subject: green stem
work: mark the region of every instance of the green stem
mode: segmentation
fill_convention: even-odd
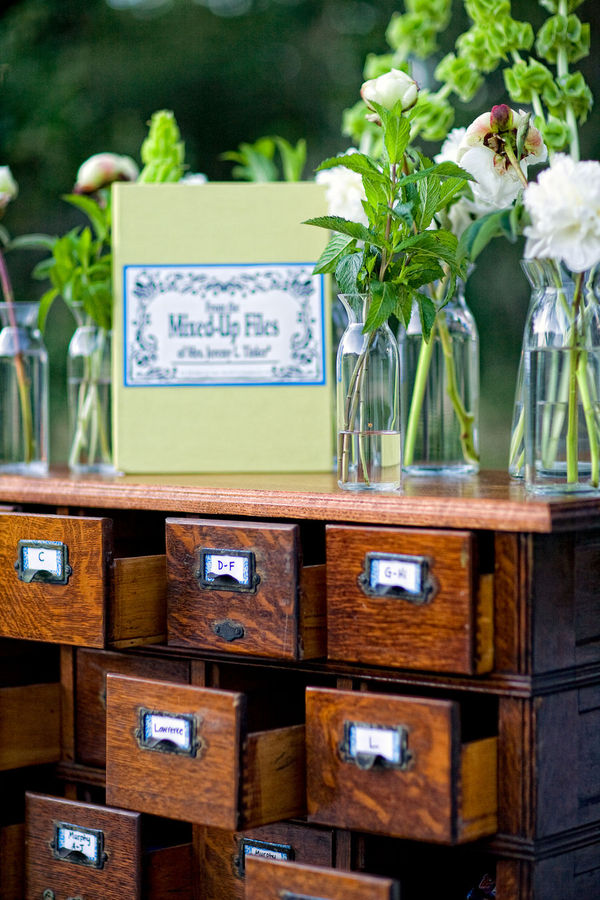
[[[79,387],[75,428],[69,456],[69,467],[73,469],[82,464],[83,453],[87,449],[87,465],[95,465],[99,442],[100,446],[99,456],[101,462],[110,463],[111,453],[104,421],[103,411],[98,388],[98,383],[101,376],[105,336],[103,332],[99,337],[98,345],[84,361],[84,377]]]
[[[9,275],[4,256],[0,250],[0,280],[2,291],[6,301],[10,326],[14,329],[14,338],[16,350],[14,357],[15,372],[17,380],[23,432],[23,440],[24,462],[29,463],[35,458],[35,446],[33,430],[33,418],[31,404],[30,382],[27,376],[23,359],[23,354],[19,344],[19,332],[14,309],[15,302]]]
[[[474,445],[474,436],[473,432],[474,416],[466,410],[459,393],[451,338],[443,313],[438,319],[438,328],[445,361],[446,375],[446,390],[460,425],[460,440],[465,460],[472,463],[479,463],[479,458]]]
[[[404,446],[404,465],[410,467],[413,463],[419,423],[434,345],[435,332],[437,320],[433,327],[428,341],[422,340],[419,355],[406,431]]]
[[[576,281],[573,308],[573,321],[571,339],[571,347],[569,353],[569,380],[566,447],[567,477],[567,483],[576,483],[578,476],[578,390],[577,373],[579,362],[578,335],[578,324],[579,310],[583,277],[583,273],[578,273]]]
[[[579,356],[579,363],[577,371],[577,380],[581,398],[588,436],[590,451],[590,482],[593,487],[599,487],[600,463],[600,455],[597,426],[593,403],[590,394],[587,373],[587,352],[582,351]]]

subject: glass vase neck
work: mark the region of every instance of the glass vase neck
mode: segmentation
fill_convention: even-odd
[[[586,290],[597,291],[600,278],[600,266],[595,266],[582,273],[572,273],[561,261],[549,259],[522,259],[521,266],[533,290],[539,290],[549,288],[562,288],[575,283],[580,277]]]
[[[17,327],[37,329],[39,304],[37,301],[33,302],[27,302],[19,301],[11,304],[4,302],[0,302],[0,325],[3,327]]]
[[[348,324],[350,325],[364,322],[368,311],[370,299],[368,294],[353,293],[351,294],[338,294],[348,317]]]

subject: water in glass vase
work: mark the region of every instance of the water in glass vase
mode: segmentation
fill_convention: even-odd
[[[70,342],[67,363],[67,384],[69,408],[69,420],[71,440],[68,463],[71,470],[77,472],[113,474],[111,428],[111,336],[110,332],[95,326],[79,326]]]
[[[22,389],[22,384],[19,380],[14,358],[0,356],[0,418],[1,426],[0,449],[0,471],[13,472],[31,475],[46,474],[48,470],[47,454],[43,445],[47,439],[47,422],[41,419],[44,415],[44,405],[47,401],[47,389],[45,373],[46,363],[45,351],[40,351],[40,354],[23,356],[22,361],[24,381],[27,386],[26,393]]]
[[[338,436],[338,468],[339,476],[346,489],[361,490],[371,484],[379,490],[395,490],[399,486],[401,462],[401,437],[399,431],[339,431]]]
[[[478,471],[478,463],[465,452],[463,431],[452,400],[452,387],[449,383],[449,372],[442,342],[437,334],[432,335],[430,344],[424,347],[421,333],[406,333],[402,340],[403,368],[406,376],[402,380],[403,431],[406,439],[405,446],[404,470],[411,475],[439,474],[444,475],[460,475],[471,474]],[[475,340],[468,334],[455,331],[452,336],[453,369],[451,373],[455,389],[467,415],[478,409],[479,391],[478,355]],[[427,378],[422,385],[422,396],[416,396],[414,374],[418,371],[420,358],[424,352],[430,352],[430,358]],[[471,422],[471,442],[476,449],[478,441],[476,415]],[[411,404],[421,402],[419,416],[411,416]]]
[[[526,443],[527,448],[526,473],[530,487],[538,492],[577,491],[597,490],[600,476],[600,400],[598,389],[600,382],[600,349],[588,350],[581,348],[543,348],[530,351],[526,365],[530,401],[526,423],[528,429]]]

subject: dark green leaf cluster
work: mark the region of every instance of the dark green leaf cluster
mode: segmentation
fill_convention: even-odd
[[[365,197],[363,204],[368,224],[353,222],[339,216],[330,215],[310,219],[305,223],[329,229],[333,233],[314,270],[317,274],[332,273],[343,293],[369,293],[370,303],[364,331],[373,331],[393,315],[408,325],[415,303],[419,311],[424,334],[428,339],[438,308],[423,290],[425,286],[448,276],[451,285],[458,274],[464,274],[465,262],[459,251],[457,238],[450,232],[436,226],[436,216],[465,185],[471,176],[452,162],[436,164],[409,148],[410,124],[399,108],[390,111],[375,105],[382,123],[384,154],[380,161],[359,152],[327,159],[318,167],[322,170],[342,166],[361,176]]]
[[[112,259],[110,251],[110,196],[107,191],[103,197],[105,205],[100,205],[87,196],[69,195],[62,198],[86,214],[90,225],[76,227],[61,237],[34,234],[15,238],[9,248],[50,250],[50,256],[38,263],[33,272],[33,277],[39,280],[49,279],[51,286],[43,295],[40,301],[39,324],[43,330],[52,303],[59,295],[71,309],[80,310],[98,325],[109,330],[112,324]]]

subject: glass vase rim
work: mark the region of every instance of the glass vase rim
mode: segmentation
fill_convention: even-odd
[[[585,281],[596,280],[600,274],[600,260],[582,271],[573,271],[562,260],[550,257],[523,257],[520,261],[521,268],[530,282],[536,286],[546,285],[546,280],[558,274],[562,283],[574,283],[579,275],[583,276]]]

